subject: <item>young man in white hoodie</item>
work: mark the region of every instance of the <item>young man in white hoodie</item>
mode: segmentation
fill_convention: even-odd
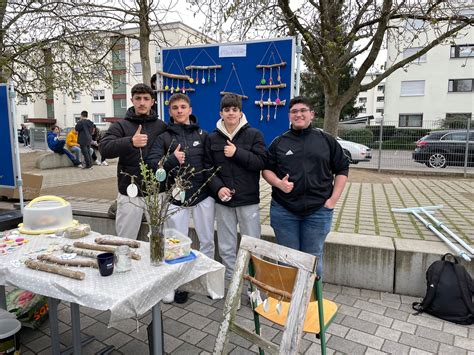
[[[237,224],[241,233],[253,237],[260,238],[259,188],[260,172],[265,166],[266,153],[263,135],[258,129],[250,127],[242,110],[241,98],[236,95],[226,95],[221,99],[220,110],[220,117],[213,132],[208,135],[206,146],[205,162],[207,167],[212,166],[221,168],[210,182],[209,187],[216,200],[216,219],[219,254],[226,268],[225,277],[230,280],[234,269],[237,250]]]

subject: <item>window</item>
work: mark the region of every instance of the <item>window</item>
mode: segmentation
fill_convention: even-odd
[[[360,97],[358,101],[360,103],[366,103],[367,102],[367,98],[365,97]]]
[[[23,114],[22,116],[21,114],[21,119],[23,123],[27,123],[28,121],[28,116],[27,114]]]
[[[422,127],[423,114],[400,114],[399,117],[399,127]]]
[[[127,108],[127,100],[125,99],[121,99],[120,102],[120,107],[123,108]]]
[[[378,85],[377,87],[377,91],[385,92],[384,91],[385,86],[383,85]]]
[[[405,28],[409,30],[418,30],[423,28],[424,26],[424,21],[420,19],[407,19],[406,21]]]
[[[403,57],[404,59],[409,57],[417,53],[418,52],[424,48],[421,47],[409,47],[411,48],[406,48],[403,52]],[[414,63],[419,63],[426,62],[427,58],[427,54],[426,53],[417,58],[412,61]]]
[[[130,46],[130,47],[132,51],[139,50],[140,48],[140,44],[139,40],[135,39],[131,39]]]
[[[451,50],[450,55],[451,58],[461,58],[474,57],[474,44],[469,44],[471,45],[459,45],[451,46]]]
[[[473,90],[473,83],[474,79],[452,79],[454,80],[449,80],[448,87],[448,92],[472,92]]]
[[[446,119],[451,120],[459,119],[460,120],[466,120],[466,121],[470,119],[472,114],[470,113],[446,113]]]
[[[105,90],[94,90],[92,93],[92,97],[93,97],[92,101],[105,101]]]
[[[364,107],[361,107],[360,109],[360,113],[366,113],[367,111],[368,110]]]
[[[81,92],[79,91],[75,91],[73,95],[72,102],[79,103],[81,102]]]
[[[443,136],[441,140],[448,141],[466,141],[467,136],[466,132],[452,132],[454,133],[449,133],[444,136]]]
[[[26,105],[28,102],[28,97],[24,95],[19,94],[18,97],[18,104],[21,105]]]
[[[401,84],[401,96],[424,96],[425,82],[424,80],[418,80],[416,81],[402,81]]]
[[[378,108],[377,110],[376,108],[376,113],[379,113],[383,115],[384,113],[384,109]]]
[[[133,65],[133,74],[136,75],[141,75],[142,73],[142,64],[140,63],[135,63],[131,64]]]
[[[78,123],[80,119],[81,115],[80,117],[80,114],[75,114],[73,115],[74,123]]]
[[[377,102],[384,102],[384,96],[378,96],[377,98]]]
[[[103,113],[94,113],[92,116],[92,120],[95,124],[99,124],[104,123],[103,120],[105,118],[105,114]]]

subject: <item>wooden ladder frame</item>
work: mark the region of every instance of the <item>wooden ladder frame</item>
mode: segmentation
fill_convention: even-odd
[[[280,354],[285,355],[298,353],[303,333],[303,328],[307,309],[315,282],[318,257],[293,249],[273,243],[244,235],[241,240],[240,246],[236,261],[235,270],[229,288],[224,307],[224,318],[219,329],[213,354],[223,354],[228,346],[230,330],[255,344],[261,349],[271,354]],[[244,272],[247,270],[251,253],[261,257],[267,257],[276,261],[284,263],[298,269],[287,318],[281,342],[279,346],[257,334],[235,323],[235,318],[242,289]],[[322,299],[318,301],[322,304]]]

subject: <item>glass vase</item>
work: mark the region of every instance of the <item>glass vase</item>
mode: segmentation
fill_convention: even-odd
[[[162,265],[164,263],[165,247],[165,238],[163,230],[164,230],[164,226],[162,225],[150,225],[149,231],[150,251],[150,261],[151,265],[156,266]]]

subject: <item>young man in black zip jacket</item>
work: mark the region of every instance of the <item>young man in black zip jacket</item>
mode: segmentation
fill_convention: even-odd
[[[292,99],[289,105],[289,119],[292,127],[287,131],[274,139],[269,148],[267,165],[262,175],[272,187],[272,198],[270,212],[271,225],[274,231],[278,243],[319,257],[317,269],[318,276],[323,274],[322,260],[324,241],[331,228],[333,214],[333,210],[343,191],[347,180],[349,166],[349,162],[337,140],[333,137],[319,129],[314,129],[310,126],[314,116],[310,101],[305,97],[300,96]]]
[[[239,225],[240,233],[254,237],[259,238],[261,233],[259,206],[259,188],[260,172],[265,166],[266,153],[263,135],[258,129],[250,127],[243,112],[241,100],[237,95],[226,95],[221,99],[220,112],[221,119],[217,122],[215,131],[209,134],[206,146],[206,165],[220,167],[220,169],[210,182],[210,189],[216,197],[216,219],[219,253],[226,268],[225,277],[230,280],[234,270],[237,248],[237,225]]]
[[[153,90],[146,84],[136,84],[131,91],[133,107],[129,108],[124,119],[111,125],[99,145],[99,149],[103,159],[119,158],[117,167],[118,187],[116,222],[116,232],[119,237],[136,239],[141,223],[145,206],[141,192],[135,197],[127,195],[127,188],[131,183],[131,177],[120,173],[125,172],[136,177],[133,182],[141,188],[141,178],[139,164],[142,157],[146,161],[150,148],[154,143],[157,137],[166,130],[166,124],[158,118],[156,113],[151,109],[154,103]]]

